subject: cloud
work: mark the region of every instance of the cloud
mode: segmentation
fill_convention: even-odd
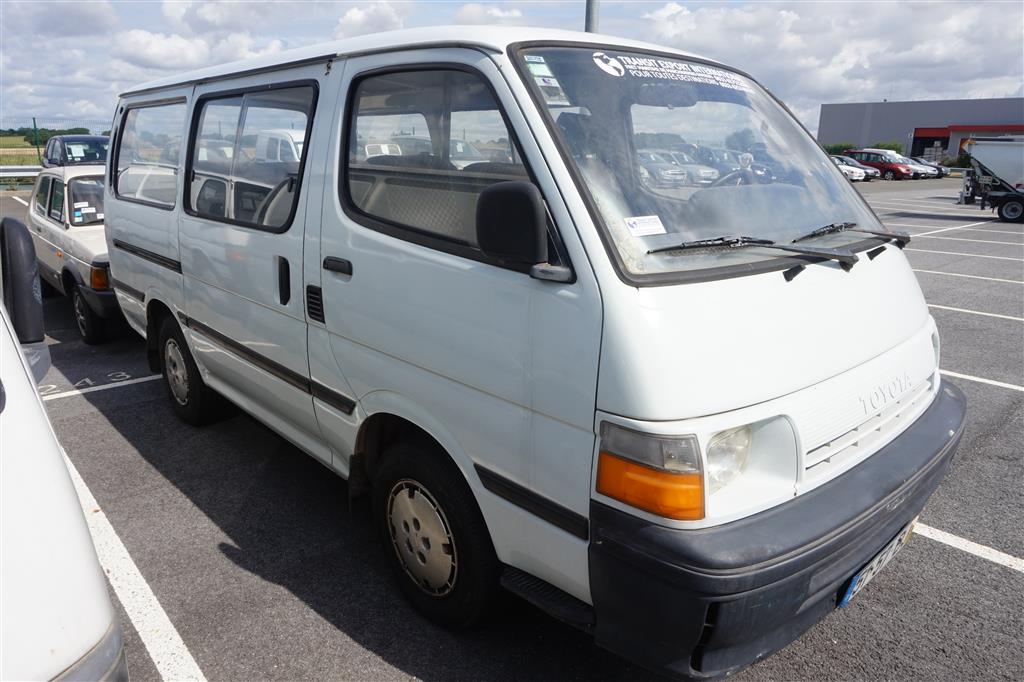
[[[491,5],[486,5],[479,3],[469,3],[459,8],[455,14],[455,22],[462,24],[490,24],[513,23],[523,17],[522,12],[518,9],[504,9]]]
[[[210,60],[211,48],[203,38],[188,38],[175,34],[154,33],[141,29],[133,29],[116,34],[111,54],[130,64],[161,69],[193,69],[207,64]]]
[[[399,3],[382,0],[377,0],[360,7],[353,7],[347,10],[339,20],[334,31],[334,37],[341,38],[370,33],[374,33],[402,28],[409,11],[408,3]]]
[[[107,1],[62,3],[58,5],[42,2],[12,2],[4,0],[4,32],[14,35],[30,34],[42,37],[58,37],[62,39],[78,36],[87,36],[107,33],[117,24],[118,16],[112,3]]]

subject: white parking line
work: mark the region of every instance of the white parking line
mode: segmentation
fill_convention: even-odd
[[[131,557],[123,543],[70,459],[65,454],[65,461],[78,495],[101,564],[113,589],[144,645],[158,672],[164,680],[188,680],[205,681],[205,677],[176,629]]]
[[[149,376],[131,379],[95,386],[42,396],[42,401],[48,401],[90,393],[128,385],[136,384],[160,379],[162,375],[151,375]]]
[[[910,248],[906,248],[905,251],[910,251],[932,253],[936,254],[951,255],[970,257],[986,258],[990,259],[1007,260],[1020,262],[1024,262],[1024,258],[1005,257],[957,252],[949,252],[924,249]]]
[[[944,236],[933,236],[929,233],[913,235],[915,237],[922,237],[936,239],[941,239],[990,244],[1005,245],[1011,245],[1024,247],[1024,242],[1011,242],[963,238]]]
[[[938,210],[931,208],[918,207],[908,206],[894,202],[874,202],[870,204],[872,208],[880,209],[885,212],[900,212],[913,213],[925,215],[945,215],[970,217],[971,214],[975,215],[984,214],[979,209],[947,210]]]
[[[15,197],[10,197],[24,206],[28,207],[28,202],[27,202],[23,199],[21,197],[13,196]]]
[[[984,224],[992,221],[986,220],[982,221],[979,221],[966,224],[949,227],[933,230],[928,232],[920,233],[913,236],[924,236],[957,229],[965,229]]]
[[[940,370],[941,374],[956,378],[977,382],[1017,391],[1024,392],[1024,386],[1007,383],[959,373],[945,370]]]
[[[985,316],[1017,321],[1024,322],[1024,318],[992,313],[973,310],[933,304],[928,304],[928,307],[939,309]]]
[[[1004,566],[1016,571],[1024,573],[1024,560],[983,545],[976,543],[935,528],[919,523],[914,526],[914,533],[955,548],[973,555]]]
[[[966,278],[1005,283],[1024,285],[1024,280],[1016,280],[996,278],[973,275],[920,269],[913,269],[914,272]]]

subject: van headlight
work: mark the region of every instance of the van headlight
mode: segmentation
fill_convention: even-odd
[[[712,494],[726,486],[744,472],[747,466],[752,439],[750,426],[746,425],[741,427],[722,432],[716,435],[709,441],[706,454],[707,468],[708,492]]]

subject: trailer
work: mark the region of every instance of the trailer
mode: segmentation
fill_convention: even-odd
[[[1006,222],[1024,222],[1024,136],[1005,136],[1007,137],[975,138],[968,143],[967,149],[970,156],[975,178],[971,190],[971,195],[980,194],[983,208],[988,204],[997,211],[1000,220]]]

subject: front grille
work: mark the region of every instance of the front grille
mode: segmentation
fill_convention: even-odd
[[[919,415],[930,402],[935,392],[935,378],[931,377],[910,390],[898,400],[869,416],[857,426],[834,437],[808,450],[804,456],[805,481],[813,482],[829,477],[838,469],[873,452],[896,436]]]

